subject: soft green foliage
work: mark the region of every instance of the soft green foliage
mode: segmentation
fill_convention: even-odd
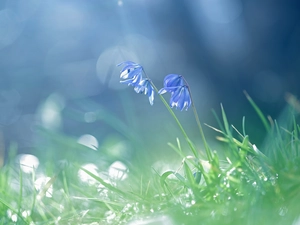
[[[140,165],[128,164],[129,170],[128,177],[123,180],[119,177],[109,177],[99,171],[93,171],[85,168],[76,156],[66,162],[45,162],[45,171],[34,170],[30,173],[24,173],[14,161],[16,149],[12,147],[8,163],[0,170],[0,224],[210,224],[300,224],[300,160],[299,139],[300,127],[297,123],[295,116],[291,116],[290,126],[282,127],[277,121],[268,122],[251,99],[251,103],[268,131],[265,144],[260,148],[251,142],[251,134],[247,135],[245,117],[242,121],[242,129],[240,133],[228,120],[224,109],[221,105],[221,120],[219,129],[211,127],[220,135],[216,138],[222,143],[221,148],[214,152],[206,142],[202,152],[184,134],[192,155],[187,154],[179,139],[174,143],[168,145],[182,161],[177,170],[157,171],[150,167],[143,167],[143,161]],[[74,140],[61,134],[45,133],[63,149],[71,148],[81,152],[86,152],[85,147],[80,145]],[[42,172],[50,178],[39,189],[35,188],[35,181]],[[78,171],[89,176],[88,182],[84,182],[78,178]],[[109,154],[99,155],[92,153],[97,158],[111,160]],[[205,151],[207,158],[203,157]],[[128,139],[133,139],[129,134]]]

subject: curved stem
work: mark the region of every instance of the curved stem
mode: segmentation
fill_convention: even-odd
[[[182,78],[186,84],[187,85],[191,100],[193,111],[197,125],[199,129],[202,140],[203,141],[207,156],[209,161],[211,162],[212,160],[212,155],[210,149],[208,145],[202,128],[197,111],[195,106],[194,103],[191,91],[189,86],[187,82],[183,76],[182,77]]]
[[[169,112],[175,120],[186,140],[195,157],[199,158],[198,155],[198,153],[193,145],[193,144],[190,139],[189,139],[187,134],[184,129],[177,117],[171,108],[162,95],[158,94],[163,103],[168,110]],[[152,86],[156,92],[157,94],[158,92],[158,90],[152,81],[147,75],[144,70],[143,71],[145,75],[149,80]]]

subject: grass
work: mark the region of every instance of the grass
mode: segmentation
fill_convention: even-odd
[[[108,153],[114,142],[100,147],[109,150],[99,153],[77,143],[74,138],[44,130],[41,130],[45,138],[51,139],[52,146],[43,146],[44,150],[50,152],[52,148],[61,149],[71,149],[77,153],[67,159],[54,161],[45,159],[42,166],[31,168],[30,172],[24,172],[22,165],[15,162],[17,146],[11,145],[10,153],[7,163],[0,171],[0,224],[132,224],[246,224],[300,224],[300,211],[299,207],[300,197],[300,127],[297,123],[297,119],[293,111],[299,104],[293,97],[293,105],[290,109],[289,115],[285,115],[285,128],[278,122],[265,117],[251,98],[245,94],[265,128],[267,136],[265,143],[260,147],[251,142],[251,135],[246,133],[245,117],[242,121],[242,130],[238,131],[228,120],[223,106],[221,106],[221,119],[216,118],[219,123],[218,129],[207,125],[216,131],[221,148],[214,152],[207,143],[203,152],[188,140],[187,147],[178,137],[175,143],[169,143],[169,148],[174,150],[174,154],[181,160],[176,170],[159,171],[150,167],[146,167],[143,161],[136,163],[127,163],[123,169],[110,167],[112,162],[121,159]],[[139,145],[134,139],[135,133],[124,124],[112,115],[108,114],[110,119],[106,122],[121,132],[127,132],[128,140]],[[86,154],[94,159],[93,164],[84,164],[82,159]],[[191,146],[191,154],[187,153],[189,148]],[[209,150],[209,157],[204,156]],[[106,112],[102,110],[101,115]]]

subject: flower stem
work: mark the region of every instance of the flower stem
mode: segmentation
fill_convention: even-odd
[[[175,114],[171,108],[162,95],[158,94],[163,103],[168,110],[171,115],[175,120],[186,140],[195,157],[198,158],[199,158],[198,152],[196,150],[192,142],[189,138],[183,127]],[[157,94],[158,92],[158,90],[152,81],[147,75],[144,70],[143,71],[145,75],[149,80],[152,86],[156,92]]]
[[[211,151],[208,145],[202,128],[199,118],[196,108],[194,104],[193,97],[189,86],[187,82],[184,77],[182,77],[188,88],[188,89],[190,96],[192,104],[193,111],[197,125],[199,129],[202,140],[203,141],[206,152],[207,157],[210,162],[212,161],[212,156]]]

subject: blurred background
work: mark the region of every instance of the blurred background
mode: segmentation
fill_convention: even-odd
[[[243,93],[245,89],[265,114],[278,118],[286,106],[285,96],[287,92],[299,96],[300,48],[300,5],[299,1],[247,0],[209,0],[181,1],[165,0],[161,1],[141,0],[42,0],[1,0],[0,6],[0,147],[2,164],[12,143],[17,146],[18,153],[37,155],[41,159],[51,159],[60,160],[75,152],[73,148],[63,146],[65,136],[100,153],[112,154],[117,158],[131,159],[138,155],[152,155],[156,160],[162,157],[163,151],[167,154],[171,152],[166,142],[176,142],[175,137],[181,137],[175,123],[156,95],[154,106],[150,106],[146,96],[137,95],[132,88],[119,83],[119,70],[116,65],[122,61],[131,60],[141,64],[158,88],[162,88],[163,76],[173,73],[184,75],[190,86],[201,121],[214,126],[218,126],[211,110],[214,109],[220,115],[220,102],[224,106],[230,122],[240,129],[242,122],[242,116],[246,116],[246,127],[252,138],[252,142],[261,143],[264,137],[264,129]],[[193,117],[192,110],[181,112],[175,111],[193,141],[201,146],[200,136]],[[208,138],[214,140],[216,133],[205,127]],[[98,158],[91,156],[89,160]]]

